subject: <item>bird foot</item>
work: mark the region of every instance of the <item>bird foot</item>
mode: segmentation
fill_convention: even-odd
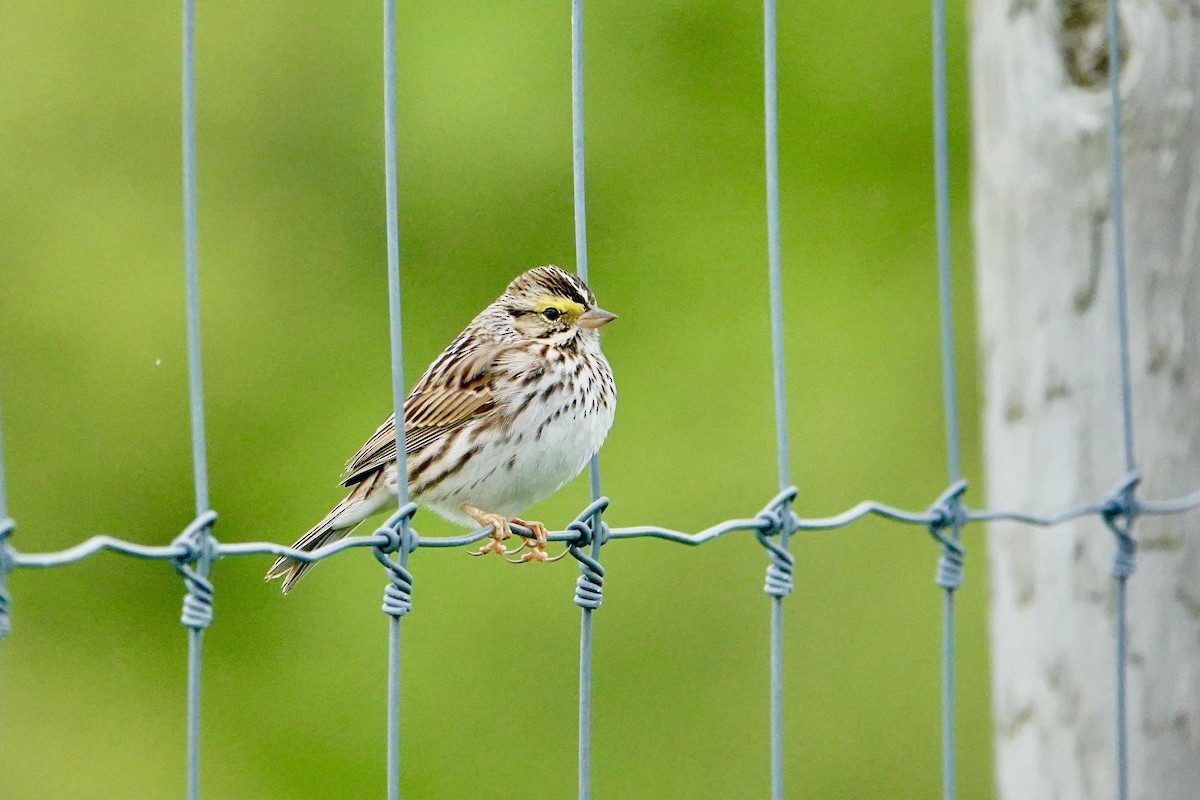
[[[512,563],[528,563],[532,561],[537,561],[547,563],[557,561],[566,555],[567,551],[553,557],[549,556],[546,550],[548,539],[548,530],[543,523],[536,521],[527,521],[515,518],[511,521],[529,528],[533,532],[534,536],[532,543],[527,538],[523,541],[521,546],[511,552],[515,554],[528,545],[529,550],[518,559],[506,559]]]
[[[485,544],[475,551],[468,551],[468,555],[475,556],[481,556],[493,552],[503,555],[509,552],[507,547],[501,542],[513,536],[508,519],[500,515],[483,511],[477,508],[464,504],[462,507],[464,511],[483,527],[491,526],[493,530]]]

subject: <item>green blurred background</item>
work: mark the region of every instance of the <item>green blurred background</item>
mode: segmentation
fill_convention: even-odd
[[[101,531],[148,543],[166,543],[193,517],[184,342],[178,115],[178,10],[174,4],[9,1],[0,10],[0,359],[13,544],[26,552],[63,548]],[[263,2],[201,3],[198,15],[199,191],[204,360],[212,491],[220,539],[293,541],[338,498],[338,470],[390,408],[382,171],[380,16],[376,4]],[[688,530],[756,512],[775,492],[766,281],[759,5],[722,0],[588,1],[586,11],[587,182],[592,287],[621,320],[604,331],[621,403],[602,461],[611,525],[653,523]],[[830,515],[866,497],[922,509],[945,487],[938,353],[930,154],[929,19],[925,4],[884,0],[869,6],[782,3],[779,20],[780,130],[791,462],[804,516]],[[539,263],[574,267],[570,175],[569,4],[564,0],[400,3],[400,183],[406,367],[409,382],[514,274]],[[763,798],[768,792],[766,555],[747,533],[693,549],[646,540],[605,548],[608,582],[595,633],[594,790],[596,798]],[[65,568],[12,575],[13,628],[0,665],[0,794],[7,800],[182,796],[185,633],[178,623],[181,585],[170,566],[104,554]],[[202,784],[205,798],[364,798],[383,796],[386,620],[379,610],[384,576],[367,551],[325,562],[287,599],[260,580],[269,558],[228,559],[216,565],[216,622],[206,635]],[[578,619],[572,562],[520,568],[450,550],[416,553],[415,612],[404,620],[403,783],[407,798],[561,798],[574,796]],[[786,779],[790,798],[928,798],[938,791],[940,594],[932,582],[937,551],[923,530],[868,519],[838,532],[796,536],[797,588],[786,604]],[[967,585],[960,593],[958,742],[961,796],[991,796],[984,563],[973,531]],[[968,475],[978,475],[966,165],[965,9],[951,8],[951,106],[957,318]],[[561,528],[587,500],[582,478],[531,512]],[[416,527],[429,536],[457,531],[429,514]]]

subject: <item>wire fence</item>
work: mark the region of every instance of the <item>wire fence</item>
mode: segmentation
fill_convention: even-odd
[[[1125,587],[1135,568],[1132,526],[1137,516],[1178,514],[1200,506],[1200,491],[1172,500],[1140,500],[1134,448],[1126,287],[1119,80],[1111,79],[1111,188],[1125,476],[1106,498],[1043,516],[1015,510],[972,509],[961,500],[968,486],[962,474],[951,287],[949,183],[946,82],[946,1],[932,0],[932,74],[934,181],[941,353],[948,487],[927,509],[912,512],[869,500],[826,518],[801,518],[791,508],[799,492],[790,479],[786,402],[779,202],[775,1],[763,0],[765,166],[772,361],[779,490],[753,517],[726,520],[693,534],[655,526],[609,527],[602,519],[610,501],[601,494],[597,459],[589,467],[592,500],[563,531],[550,532],[549,540],[564,542],[581,568],[573,601],[581,608],[578,728],[578,798],[590,798],[591,674],[592,615],[602,605],[604,576],[600,555],[603,544],[623,539],[654,538],[695,546],[734,532],[752,532],[769,556],[764,590],[770,597],[770,797],[784,798],[783,685],[783,600],[793,589],[794,558],[788,544],[795,532],[837,529],[869,515],[927,528],[940,551],[935,582],[943,591],[942,674],[942,797],[955,799],[954,593],[962,585],[964,558],[961,535],[966,524],[1003,520],[1048,528],[1085,517],[1099,517],[1114,535],[1116,735],[1117,798],[1127,800],[1126,635]],[[217,517],[209,502],[202,384],[196,217],[196,189],[194,0],[182,0],[182,140],[184,253],[189,389],[196,517],[169,545],[148,546],[99,535],[66,550],[42,553],[20,552],[10,544],[15,525],[8,515],[0,431],[0,639],[9,634],[11,598],[5,580],[13,570],[61,567],[104,551],[169,562],[182,578],[185,590],[181,623],[188,629],[186,797],[199,798],[202,645],[204,631],[213,621],[214,587],[208,576],[212,563],[222,557],[256,555],[286,556],[309,564],[354,548],[370,548],[387,575],[382,611],[389,616],[387,727],[387,799],[400,798],[401,619],[412,609],[413,575],[408,566],[409,555],[420,548],[466,547],[491,535],[491,526],[458,536],[421,537],[411,525],[417,506],[409,501],[406,480],[399,481],[397,510],[371,535],[349,537],[309,552],[269,542],[220,543],[212,533]],[[402,358],[397,164],[395,0],[383,0],[384,119],[388,293],[394,411],[403,419],[404,384]],[[583,0],[571,0],[573,175],[577,274],[588,282],[586,222],[583,81]],[[1108,0],[1109,64],[1119,65],[1118,0]],[[400,425],[397,452],[404,451],[404,429]],[[533,532],[515,523],[512,530],[526,537]]]

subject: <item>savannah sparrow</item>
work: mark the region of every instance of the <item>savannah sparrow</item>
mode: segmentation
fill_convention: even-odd
[[[501,540],[511,537],[510,521],[528,527],[535,535],[521,561],[546,561],[546,527],[540,522],[521,520],[513,515],[575,478],[603,442],[614,418],[616,396],[612,371],[600,349],[598,328],[616,317],[597,306],[594,295],[581,279],[552,265],[532,269],[514,279],[500,297],[481,312],[426,370],[404,402],[406,465],[412,500],[453,522],[470,527],[493,525],[492,537],[476,554],[508,552]],[[397,488],[396,438],[392,414],[347,464],[341,484],[351,489],[347,496],[293,546],[308,552],[345,536],[358,524],[396,500]],[[276,561],[265,578],[284,577],[283,590],[286,594],[312,565],[284,557]]]

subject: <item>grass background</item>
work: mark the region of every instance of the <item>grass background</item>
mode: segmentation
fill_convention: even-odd
[[[53,10],[31,0],[11,0],[0,9],[0,358],[13,545],[28,552],[63,548],[100,531],[151,544],[168,541],[193,517],[184,346],[178,115],[178,9],[171,3],[77,1]],[[379,13],[373,3],[201,3],[197,17],[200,245],[205,377],[212,493],[220,539],[292,541],[336,500],[338,470],[389,409]],[[690,531],[757,511],[775,492],[763,199],[760,6],[731,0],[588,1],[586,9],[587,174],[591,281],[604,306],[622,317],[604,333],[620,390],[619,415],[601,459],[611,525],[655,523]],[[938,365],[929,94],[929,14],[924,4],[882,0],[868,10],[843,4],[783,4],[779,18],[780,141],[791,462],[804,516],[828,515],[867,497],[922,508],[946,485]],[[409,382],[513,275],[541,262],[572,266],[568,2],[442,0],[400,4],[400,184],[406,366]],[[756,798],[767,794],[767,598],[760,592],[766,555],[747,533],[693,549],[643,540],[605,548],[608,582],[595,630],[594,791],[597,798]],[[11,575],[13,633],[0,650],[0,794],[13,800],[180,796],[183,778],[185,634],[178,624],[181,584],[168,565],[102,555],[62,569]],[[377,798],[383,791],[386,618],[378,611],[384,576],[366,551],[327,561],[288,599],[259,580],[270,559],[228,559],[216,565],[216,621],[206,637],[202,784],[205,798]],[[520,569],[446,550],[416,553],[415,611],[404,621],[403,784],[407,798],[573,796],[578,619],[572,563]],[[869,519],[839,532],[796,536],[797,588],[786,604],[786,778],[790,796],[861,799],[932,796],[938,789],[940,594],[932,584],[937,551],[923,531]],[[960,592],[958,742],[961,797],[991,795],[982,554],[972,536],[967,586]],[[958,334],[968,476],[978,474],[968,223],[964,8],[951,7],[951,137]],[[531,512],[559,528],[587,501],[582,478]],[[417,527],[431,536],[456,530],[424,514]]]

